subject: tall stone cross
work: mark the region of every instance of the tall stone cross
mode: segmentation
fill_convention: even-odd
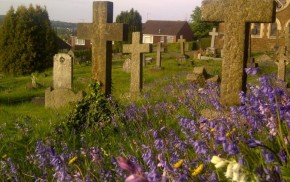
[[[224,47],[223,46],[224,56],[222,64],[221,96],[220,100],[223,105],[228,106],[236,105],[240,104],[240,100],[239,95],[241,91],[246,91],[246,74],[244,69],[246,65],[248,50],[247,48],[249,36],[248,35],[251,22],[274,22],[275,16],[275,4],[274,0],[204,0],[201,7],[202,15],[202,20],[214,22],[224,22],[225,26]]]
[[[210,35],[212,36],[211,41],[211,48],[214,48],[215,41],[215,37],[218,36],[218,32],[216,32],[216,28],[214,27],[211,33],[210,31],[209,34]]]
[[[143,72],[142,59],[140,58],[143,58],[142,53],[145,53],[150,52],[150,45],[148,44],[141,44],[141,36],[140,32],[133,32],[132,39],[132,44],[130,45],[123,45],[123,53],[131,53],[131,74],[130,93],[133,94],[138,94],[141,92],[143,83]]]
[[[124,29],[123,24],[117,23],[113,23],[113,3],[106,1],[94,1],[93,4],[93,23],[79,23],[77,27],[77,34],[79,38],[86,39],[90,39],[92,42],[92,79],[100,82],[101,84],[102,90],[105,95],[111,94],[111,84],[112,78],[111,74],[112,62],[112,41],[123,41]]]
[[[178,39],[178,41],[180,44],[180,50],[182,55],[186,54],[185,53],[184,46],[185,41],[186,43],[186,39],[183,39],[183,34],[182,36],[181,34],[180,39]]]

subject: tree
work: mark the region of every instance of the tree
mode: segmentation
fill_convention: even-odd
[[[196,38],[199,39],[208,36],[210,31],[212,31],[213,27],[217,27],[218,25],[218,23],[214,23],[204,22],[201,21],[201,8],[197,6],[196,6],[194,10],[193,9],[193,14],[191,16],[191,22],[192,20],[191,27],[192,29]]]
[[[34,7],[31,5],[27,8],[23,6],[18,7],[16,13],[12,7],[11,7],[4,19],[2,25],[0,29],[0,71],[12,75],[19,75],[30,74],[36,71],[40,71],[51,66],[52,66],[52,58],[55,53],[57,53],[57,39],[56,35],[51,27],[47,11],[39,6]]]
[[[131,43],[132,41],[132,32],[141,32],[142,30],[142,18],[138,11],[132,8],[130,11],[122,11],[116,18],[116,22],[118,23],[122,23],[127,24],[128,32],[127,36],[128,40],[123,42],[126,43]],[[122,42],[116,42],[116,48],[118,52],[121,52],[123,50],[119,50],[122,48]]]

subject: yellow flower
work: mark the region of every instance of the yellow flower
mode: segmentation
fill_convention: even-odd
[[[215,128],[213,128],[209,131],[212,132],[216,131],[215,130]]]
[[[180,160],[176,163],[175,163],[173,167],[176,168],[180,168],[184,161],[182,158],[181,160]]]
[[[68,164],[70,165],[74,163],[77,159],[77,156],[73,157],[72,159],[70,159]]]
[[[193,171],[194,172],[190,175],[195,176],[201,173],[204,167],[204,166],[205,165],[201,164]]]

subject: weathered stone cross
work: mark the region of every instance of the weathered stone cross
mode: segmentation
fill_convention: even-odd
[[[123,45],[123,53],[131,53],[131,74],[130,93],[133,94],[138,94],[141,92],[143,83],[143,75],[142,56],[143,58],[142,53],[150,52],[150,45],[148,44],[141,44],[141,36],[140,32],[133,32],[132,39],[132,44],[130,45]]]
[[[240,100],[239,95],[241,91],[246,91],[246,74],[244,69],[246,65],[247,58],[248,51],[247,53],[249,26],[249,22],[274,22],[275,16],[275,4],[273,0],[204,0],[201,7],[202,13],[202,20],[216,22],[224,22],[225,26],[224,47],[224,57],[222,65],[221,97],[220,100],[223,105],[228,106],[236,105],[240,104]]]
[[[208,34],[212,36],[211,41],[211,48],[214,48],[215,38],[217,35],[218,37],[218,32],[216,32],[216,28],[214,27],[212,32],[208,32],[210,33]]]
[[[183,39],[183,34],[182,36],[181,34],[180,39],[178,39],[178,41],[180,44],[180,50],[182,55],[186,54],[185,53],[184,46],[185,41],[186,43],[186,39]]]
[[[286,80],[286,66],[289,62],[287,60],[287,46],[283,46],[285,47],[280,47],[278,58],[277,62],[274,62],[277,64],[278,68],[278,79],[279,79],[285,82]]]
[[[123,24],[117,23],[113,23],[113,3],[106,1],[94,1],[93,4],[93,23],[79,23],[77,29],[78,37],[85,39],[91,39],[92,43],[92,78],[97,81],[100,81],[103,93],[107,95],[111,94],[111,85],[112,77],[111,79],[112,57],[112,41],[122,41],[123,39],[124,31]]]

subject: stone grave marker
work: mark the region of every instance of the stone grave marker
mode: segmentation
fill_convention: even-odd
[[[143,58],[142,53],[146,53],[150,52],[150,45],[148,44],[141,44],[141,33],[139,32],[133,32],[132,35],[132,44],[130,45],[123,45],[123,53],[131,53],[131,77],[130,90],[130,94],[131,94],[135,95],[140,93],[141,92],[143,83],[142,84],[143,78],[143,73],[142,56]]]
[[[240,99],[239,95],[241,91],[246,91],[246,78],[245,67],[247,59],[247,49],[249,36],[248,35],[251,22],[274,22],[275,18],[275,8],[273,0],[203,0],[201,9],[203,21],[220,22],[224,22],[225,29],[223,54],[221,89],[221,96],[220,100],[223,105],[228,106],[236,105],[240,104]]]
[[[156,58],[156,67],[157,69],[161,69],[162,68],[161,65],[161,53],[162,43],[160,42],[157,43]]]
[[[278,59],[275,63],[277,64],[278,68],[278,79],[282,80],[284,83],[286,80],[286,66],[289,62],[287,60],[287,46],[283,46],[285,47],[280,47],[278,58]]]
[[[215,37],[218,36],[218,32],[216,32],[216,28],[214,27],[212,31],[213,32],[209,32],[209,35],[211,35],[211,47],[210,48],[214,49],[215,48],[214,44],[215,46]]]
[[[131,71],[131,60],[132,59],[128,58],[124,61],[123,66],[123,71],[124,71],[128,73],[132,72]]]
[[[83,96],[83,92],[80,92],[76,94],[70,89],[72,89],[73,79],[73,63],[72,58],[70,55],[66,54],[57,54],[54,56],[53,69],[53,87],[51,88],[46,89],[45,94],[45,107],[56,108],[58,108],[67,104],[70,102],[75,102],[81,100]]]
[[[180,39],[178,39],[178,41],[180,44],[180,51],[181,55],[185,55],[185,48],[184,50],[185,46],[186,39],[183,38],[183,34],[182,36],[181,34]]]
[[[208,74],[205,68],[205,67],[201,66],[203,67],[195,67],[193,71],[193,73],[188,74],[186,78],[186,80],[200,85],[204,85],[207,82],[219,82],[220,80],[218,75],[212,75]]]
[[[111,81],[112,77],[111,73],[112,65],[112,41],[122,41],[125,34],[123,24],[119,23],[113,23],[113,3],[106,1],[94,1],[93,4],[93,23],[79,23],[77,27],[77,37],[85,39],[90,39],[92,42],[92,78],[97,81],[101,83],[102,90],[105,95],[111,94]]]

